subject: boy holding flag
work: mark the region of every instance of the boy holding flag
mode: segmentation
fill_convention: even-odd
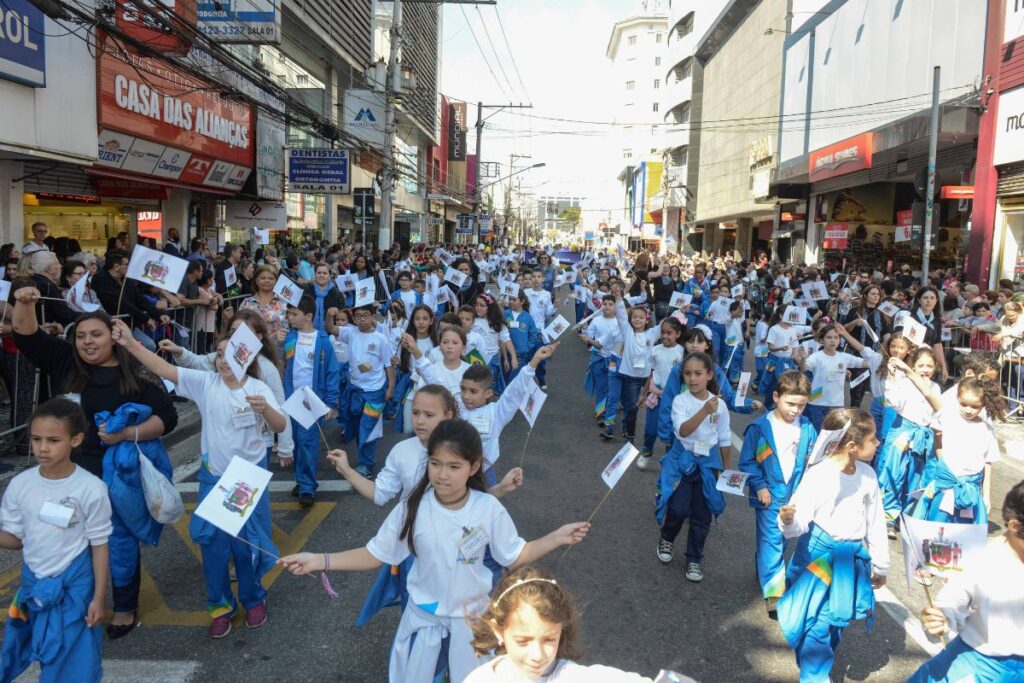
[[[286,314],[290,327],[284,342],[285,367],[284,372],[284,387],[286,398],[307,385],[327,406],[337,406],[340,384],[340,370],[333,346],[327,333],[316,329],[313,323],[316,307],[314,299],[308,295],[303,295],[296,306],[289,306]],[[296,484],[292,491],[292,496],[298,496],[301,507],[312,507],[317,487],[316,473],[319,448],[320,426],[319,421],[309,429],[292,419],[292,430],[295,447],[295,466]],[[323,419],[330,420],[337,413],[333,407]]]

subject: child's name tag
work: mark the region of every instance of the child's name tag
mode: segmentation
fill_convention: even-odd
[[[828,382],[839,382],[844,381],[845,373],[840,371],[832,371],[827,373],[827,378]]]
[[[483,438],[490,434],[491,421],[485,414],[468,419],[468,421],[478,432]]]
[[[693,449],[694,454],[701,457],[706,457],[710,455],[712,445],[710,443],[699,441],[694,442]]]
[[[483,528],[478,526],[466,534],[460,542],[458,546],[458,562],[465,564],[472,564],[482,557],[484,548],[488,540]]]
[[[232,414],[232,424],[237,429],[242,429],[255,426],[256,422],[256,414],[251,410],[245,409]]]
[[[43,522],[61,528],[69,528],[71,524],[75,509],[73,506],[52,500],[45,501],[38,514],[38,519]]]
[[[509,329],[519,329],[520,325],[519,321],[515,320],[510,320],[512,321],[508,321],[508,325]]]

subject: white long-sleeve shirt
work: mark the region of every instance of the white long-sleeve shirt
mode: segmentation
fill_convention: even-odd
[[[796,537],[807,532],[812,521],[838,541],[859,541],[865,544],[871,557],[874,574],[885,575],[890,563],[888,542],[880,491],[875,473],[869,464],[858,461],[854,474],[846,474],[834,460],[826,459],[806,471],[790,502],[796,508],[793,523],[785,524],[779,519],[779,525],[786,539]]]
[[[474,409],[467,408],[459,396],[459,416],[474,426],[480,434],[483,445],[483,455],[487,467],[492,467],[500,455],[500,435],[504,428],[513,418],[530,387],[530,383],[535,382],[535,369],[530,365],[525,365],[514,380],[508,385],[497,400]]]
[[[935,599],[935,606],[943,611],[952,629],[957,631],[964,641],[979,652],[988,656],[1024,656],[1024,564],[1004,538],[990,540],[983,553],[970,564],[961,575],[952,577]]]
[[[616,315],[623,342],[623,348],[622,363],[618,369],[618,373],[637,378],[645,378],[650,375],[653,365],[652,348],[661,335],[658,327],[652,327],[646,330],[638,332],[632,328],[623,300],[619,300],[616,305]]]

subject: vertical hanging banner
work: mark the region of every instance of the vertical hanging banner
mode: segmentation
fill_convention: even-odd
[[[465,103],[451,103],[449,107],[448,161],[465,161],[467,145],[467,111]]]

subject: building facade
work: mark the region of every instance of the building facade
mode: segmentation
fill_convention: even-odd
[[[658,10],[635,15],[616,23],[613,27],[605,55],[610,61],[609,92],[617,104],[614,119],[616,136],[608,142],[622,151],[617,175],[621,189],[621,208],[613,213],[611,220],[617,227],[616,233],[624,245],[629,242],[655,241],[664,247],[662,236],[660,206],[653,217],[649,210],[637,211],[638,207],[648,209],[648,196],[635,193],[637,172],[648,163],[660,165],[664,146],[662,132],[664,120],[661,110],[665,82],[663,65],[668,15]],[[659,184],[652,194],[661,189]]]

